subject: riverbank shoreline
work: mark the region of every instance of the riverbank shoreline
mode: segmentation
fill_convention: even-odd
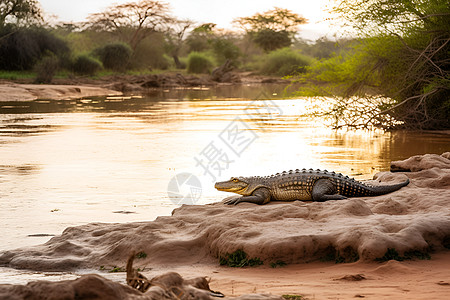
[[[125,270],[125,263],[131,252],[139,253],[134,265],[149,279],[172,270],[178,272],[184,277],[207,276],[212,277],[211,288],[229,295],[262,292],[271,292],[279,295],[289,293],[305,295],[307,299],[323,299],[334,297],[341,299],[381,297],[385,299],[422,299],[432,291],[434,299],[443,299],[447,296],[450,276],[450,212],[447,204],[450,194],[450,152],[441,155],[431,154],[414,156],[404,160],[391,163],[391,169],[398,172],[379,172],[370,184],[392,184],[410,178],[410,185],[392,193],[375,197],[363,197],[337,201],[313,202],[270,203],[262,206],[245,203],[230,207],[219,203],[203,205],[184,205],[174,210],[172,216],[160,217],[151,222],[119,223],[115,224],[95,223],[68,228],[60,235],[42,245],[0,252],[0,266],[43,272],[91,270]],[[255,268],[232,268],[219,266],[219,258],[243,249],[250,259],[257,259],[265,265]],[[270,299],[261,297],[252,299]]]
[[[214,81],[210,75],[183,75],[180,73],[170,73],[139,75],[114,75],[101,77],[96,79],[87,77],[59,78],[54,79],[51,84],[34,84],[32,79],[0,80],[0,93],[2,96],[2,101],[14,101],[21,102],[40,100],[69,100],[97,96],[116,96],[124,94],[143,93],[147,92],[152,89],[181,88],[209,87],[221,85],[266,84],[278,83],[287,85],[291,81],[275,77],[254,75],[249,72],[243,72],[239,73],[232,73],[229,81]]]

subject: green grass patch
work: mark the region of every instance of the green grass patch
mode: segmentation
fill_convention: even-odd
[[[36,73],[31,71],[12,71],[0,70],[0,79],[12,80],[25,79],[33,79],[36,77]]]
[[[111,273],[122,272],[126,272],[126,270],[122,267],[112,266],[114,267],[110,270],[108,271]]]
[[[220,256],[219,261],[220,265],[226,265],[230,267],[235,267],[256,266],[261,265],[264,263],[258,258],[248,258],[248,255],[241,249],[239,249],[234,252],[230,254],[228,252],[224,257]]]
[[[279,260],[275,261],[277,262],[272,262],[270,265],[272,268],[283,267],[287,265],[287,263],[283,261]]]
[[[141,251],[142,252],[140,252],[135,255],[137,257],[135,258],[142,259],[147,257],[147,254],[146,253]]]

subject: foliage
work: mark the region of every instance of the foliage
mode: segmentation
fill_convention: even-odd
[[[297,74],[305,72],[305,67],[311,63],[311,59],[305,56],[300,54],[289,48],[284,48],[272,52],[266,55],[264,62],[261,69],[261,74],[284,76]]]
[[[353,39],[342,39],[331,40],[326,37],[321,37],[313,43],[309,43],[306,41],[301,39],[297,39],[294,44],[293,47],[298,50],[303,54],[313,57],[319,60],[322,59],[327,59],[337,55],[343,54],[344,52],[349,51],[353,43]]]
[[[85,54],[83,54],[76,57],[72,65],[72,69],[76,74],[83,75],[95,75],[98,71],[102,69],[102,67],[101,62],[90,56]]]
[[[136,258],[141,259],[143,259],[147,257],[147,254],[144,252],[142,251],[136,254]]]
[[[188,57],[187,66],[187,72],[190,73],[208,73],[213,65],[213,64],[211,60],[205,53],[195,52],[191,52]]]
[[[271,29],[262,29],[262,30],[252,33],[253,41],[266,52],[272,51],[280,48],[289,47],[292,43],[292,38],[290,32],[284,30],[280,31],[276,31]]]
[[[239,48],[229,39],[222,37],[218,37],[212,40],[211,41],[212,49],[218,64],[222,64],[226,62],[224,61],[231,60],[234,66],[236,63],[237,59],[241,56],[241,52]]]
[[[52,80],[59,68],[59,61],[57,57],[51,54],[50,55],[44,56],[41,61],[40,61],[36,64],[34,68],[37,76],[36,77],[35,82],[38,83],[51,83]]]
[[[206,23],[197,27],[190,32],[186,39],[186,43],[188,46],[190,52],[194,51],[199,52],[207,50],[210,48],[210,41],[214,36],[213,30],[217,25],[213,23]]]
[[[127,42],[134,51],[141,41],[147,37],[163,29],[170,19],[169,12],[169,7],[167,3],[150,0],[140,0],[140,1],[111,6],[103,12],[99,13],[91,14],[88,19],[88,27],[93,30],[111,32],[120,37],[122,41]]]
[[[105,68],[115,71],[123,72],[128,68],[132,52],[129,46],[121,43],[116,43],[112,44],[108,44],[100,48],[98,48],[93,52],[95,56],[99,58]]]
[[[243,17],[235,19],[233,22],[241,27],[253,38],[254,42],[267,52],[277,49],[290,46],[294,37],[298,30],[299,25],[306,23],[306,19],[289,10],[276,7],[272,10],[262,13],[258,13],[249,17]]]
[[[351,116],[339,125],[357,128],[370,128],[374,126],[390,129],[403,127],[413,129],[429,129],[450,128],[450,62],[448,58],[450,51],[450,8],[447,1],[439,0],[424,1],[414,0],[396,0],[387,2],[382,0],[367,1],[361,0],[354,1],[343,0],[333,11],[352,24],[358,31],[365,34],[348,55],[339,54],[321,62],[312,68],[310,74],[303,79],[320,86],[325,87],[324,93],[337,94],[336,105],[330,114],[338,112],[343,116]],[[366,99],[368,104],[364,104],[359,99]],[[377,95],[381,95],[376,99],[370,95]],[[362,109],[363,105],[372,109]]]
[[[24,25],[28,25],[42,21],[42,13],[39,4],[38,0],[2,0],[0,3],[0,28],[4,27],[7,24]]]
[[[253,258],[249,259],[247,255],[242,249],[239,249],[234,252],[230,254],[228,252],[224,257],[220,257],[219,261],[220,265],[226,265],[230,267],[235,267],[256,266],[261,265],[264,263],[258,258]]]
[[[283,267],[287,265],[287,263],[283,261],[279,260],[275,261],[277,262],[272,262],[270,265],[272,268]]]
[[[166,32],[166,49],[167,51],[173,59],[177,69],[183,69],[183,65],[180,61],[179,56],[180,51],[183,44],[183,39],[186,32],[193,24],[193,21],[187,20],[182,20],[172,19]]]
[[[65,42],[51,34],[49,31],[39,28],[27,28],[15,30],[11,28],[4,28],[0,32],[0,61],[0,69],[5,70],[31,70],[37,61],[41,60],[43,56],[51,53],[59,57],[63,56],[68,54],[69,50]]]
[[[132,57],[131,56],[130,68],[138,70],[151,70],[155,68],[163,70],[168,69],[170,65],[170,58],[165,55],[165,36],[161,33],[157,33],[149,37],[148,37],[141,42],[134,51]]]
[[[243,28],[248,32],[261,31],[259,30],[268,29],[276,31],[280,31],[297,32],[298,25],[304,24],[308,21],[297,14],[290,11],[291,10],[275,7],[274,9],[267,11],[263,13],[258,13],[252,16],[248,17],[241,17],[234,20],[233,22],[239,25]]]

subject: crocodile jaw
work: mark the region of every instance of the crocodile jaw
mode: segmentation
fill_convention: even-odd
[[[241,181],[242,182],[234,182],[231,180],[228,181],[218,182],[215,183],[215,188],[220,191],[231,192],[239,194],[242,194],[239,192],[243,192],[247,187],[249,185],[245,183]]]

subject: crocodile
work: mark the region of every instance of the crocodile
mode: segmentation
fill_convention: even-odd
[[[229,180],[215,183],[215,188],[220,191],[232,192],[241,195],[225,198],[223,202],[230,205],[245,202],[249,202],[259,204],[266,204],[272,200],[279,201],[293,201],[297,200],[306,201],[316,201],[321,202],[329,200],[341,200],[350,197],[359,197],[383,195],[397,190],[409,184],[409,179],[401,183],[392,185],[373,186],[363,183],[340,173],[330,172],[326,170],[296,169],[269,176],[233,177]]]

